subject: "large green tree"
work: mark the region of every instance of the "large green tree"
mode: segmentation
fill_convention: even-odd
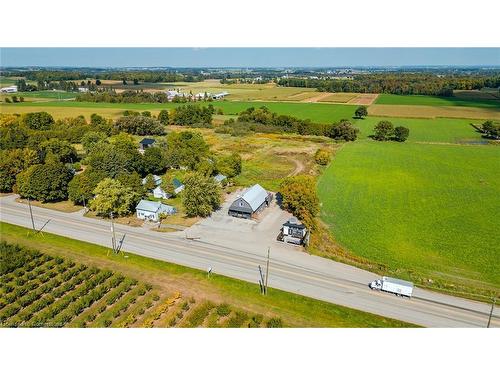
[[[182,167],[186,167],[192,170],[196,170],[197,165],[208,156],[209,148],[205,142],[201,134],[197,132],[185,131],[177,132],[170,133],[167,137],[167,149],[166,151],[167,165],[175,168]]]
[[[134,202],[136,201],[136,193],[133,192],[131,188],[123,186],[123,184],[117,180],[114,180],[110,178],[106,178],[97,185],[94,191],[95,198],[91,201],[90,208],[101,216],[108,216],[112,213],[119,216],[128,214],[132,211]]]
[[[316,182],[314,176],[301,175],[288,177],[280,184],[279,193],[281,195],[282,207],[286,210],[290,212],[304,223],[311,230],[315,228],[314,218],[319,212],[319,199],[316,192]]]
[[[226,156],[219,157],[217,160],[217,170],[224,175],[230,178],[236,176],[240,174],[242,169],[242,159],[240,155],[236,153],[231,154]]]
[[[393,124],[389,121],[380,121],[376,126],[375,125],[373,138],[379,141],[384,141],[389,140],[393,137],[394,133],[394,128]]]
[[[13,189],[16,182],[16,176],[22,171],[35,164],[39,163],[38,155],[36,151],[27,148],[23,149],[0,150],[0,192],[12,192]]]
[[[367,107],[363,106],[361,106],[357,108],[355,112],[355,117],[362,119],[368,115]]]
[[[219,185],[211,177],[205,176],[197,172],[195,172],[188,175],[184,181],[185,189],[182,195],[182,202],[186,212],[187,216],[199,216],[204,217],[208,216],[221,205],[221,193]]]
[[[95,170],[91,168],[87,168],[85,171],[79,174],[75,175],[68,185],[68,196],[70,200],[77,204],[88,204],[94,196],[94,191],[99,182],[105,178],[106,178],[106,174],[103,171]]]
[[[84,133],[86,134],[82,137],[81,142],[83,148],[86,153],[87,154],[91,153],[96,145],[102,142],[106,142],[107,136],[104,132],[96,131],[91,131],[86,133]]]
[[[169,124],[169,114],[168,110],[164,109],[160,111],[158,115],[158,120],[160,123],[161,124],[165,126]]]
[[[165,154],[163,150],[159,147],[148,147],[144,152],[143,156],[143,160],[144,172],[147,173],[160,174],[164,171],[167,166],[167,162]]]
[[[62,163],[53,162],[45,164],[37,164],[30,167],[17,175],[17,185],[19,194],[24,198],[29,198],[45,202],[63,200],[67,198],[67,194],[68,184],[72,177],[72,172]]]
[[[46,141],[45,141],[40,144],[40,159],[45,161],[46,159],[55,160],[65,163],[72,163],[77,161],[78,159],[77,151],[69,142],[55,138],[52,138]]]
[[[54,119],[49,113],[45,112],[33,112],[24,114],[21,118],[23,123],[29,128],[35,130],[46,130],[50,129],[51,125],[54,124]]]
[[[115,128],[119,131],[137,135],[161,135],[165,134],[165,129],[163,125],[157,120],[153,118],[148,116],[141,115],[139,116],[125,116],[118,119],[115,124]]]
[[[355,127],[347,120],[341,120],[339,123],[333,124],[329,131],[328,136],[336,140],[351,141],[355,141],[359,132],[359,129]]]
[[[409,136],[409,132],[410,132],[408,128],[401,126],[396,126],[394,130],[394,140],[398,141],[399,142],[403,142],[407,140]]]

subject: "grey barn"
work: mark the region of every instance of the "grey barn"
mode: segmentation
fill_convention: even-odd
[[[247,190],[243,195],[238,197],[231,205],[228,210],[228,214],[235,217],[239,217],[249,219],[254,214],[262,210],[270,204],[272,200],[273,195],[265,190],[260,185],[256,184]]]

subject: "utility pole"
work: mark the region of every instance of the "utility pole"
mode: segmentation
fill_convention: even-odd
[[[488,321],[487,328],[491,327],[490,326],[491,320],[495,305],[496,301],[496,297],[493,298],[493,299],[491,308]]]
[[[268,283],[269,272],[270,254],[270,247],[268,247],[267,257],[266,274],[265,281],[264,294],[267,295]]]
[[[32,210],[31,203],[30,204],[30,199],[28,196],[28,202],[30,214],[32,225],[33,231],[36,231],[34,221]]]
[[[111,224],[112,242],[112,244],[113,252],[116,253],[116,242],[114,226],[113,216],[113,212],[110,213]]]

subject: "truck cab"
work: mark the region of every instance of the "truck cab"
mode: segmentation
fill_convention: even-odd
[[[373,281],[369,284],[369,287],[374,290],[381,290],[382,288],[382,280],[378,279]]]

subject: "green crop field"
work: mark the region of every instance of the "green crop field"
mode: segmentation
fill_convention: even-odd
[[[367,139],[344,145],[319,180],[318,190],[322,204],[321,217],[328,225],[339,243],[354,253],[383,264],[405,277],[412,278],[412,272],[423,274],[431,278],[442,278],[460,283],[482,282],[500,286],[500,276],[498,272],[500,235],[497,229],[500,225],[500,180],[497,175],[500,164],[500,148],[495,146],[445,145],[388,142],[382,143]],[[443,139],[449,137],[447,130],[440,135]]]
[[[331,123],[344,118],[348,119],[352,118],[356,107],[350,105],[311,103],[291,103],[269,102],[239,102],[222,101],[207,103],[203,105],[211,104],[216,108],[222,108],[225,114],[236,114],[250,107],[257,107],[266,106],[272,111],[282,114],[286,114],[298,117],[304,119],[310,119],[314,122],[323,123]],[[183,104],[177,103],[166,103],[162,104],[148,103],[99,103],[68,101],[52,101],[50,102],[9,104],[5,103],[0,104],[0,109],[3,113],[24,112],[23,107],[28,107],[29,111],[46,111],[56,116],[59,112],[63,111],[67,117],[72,112],[74,117],[80,114],[79,109],[90,109],[99,114],[106,113],[106,110],[126,110],[126,109],[142,111],[146,110],[153,111],[178,107]]]
[[[370,116],[362,120],[357,120],[355,126],[360,129],[360,138],[367,138],[373,134],[373,129],[379,121],[391,121],[396,126],[404,126],[410,129],[410,134],[409,141],[422,142],[443,142],[456,143],[465,142],[463,143],[472,142],[471,143],[484,141],[481,136],[471,125],[472,123],[477,124],[484,122],[484,120],[452,119],[447,118],[425,119],[394,118],[388,117],[372,117]]]
[[[470,97],[466,99],[459,97],[443,97],[420,95],[404,95],[380,94],[375,103],[375,104],[398,105],[411,105],[434,106],[462,106],[469,107],[492,108],[496,108],[500,109],[500,99],[494,100],[486,99],[479,97],[477,99]]]

